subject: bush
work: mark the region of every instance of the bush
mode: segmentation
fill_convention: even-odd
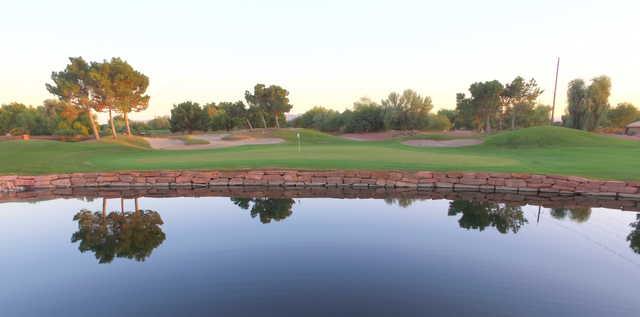
[[[382,131],[386,129],[384,121],[385,114],[383,108],[375,103],[370,102],[368,103],[356,103],[354,109],[349,116],[349,120],[345,122],[344,131],[352,133],[355,132],[375,132]]]
[[[429,115],[427,127],[427,130],[438,131],[447,131],[451,129],[452,125],[447,116],[443,115]]]
[[[319,130],[325,132],[336,132],[340,130],[342,125],[342,121],[340,117],[340,112],[322,107],[314,107],[297,118],[293,120],[292,125],[299,128],[309,128]]]

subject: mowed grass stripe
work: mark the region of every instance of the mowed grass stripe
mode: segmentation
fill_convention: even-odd
[[[419,148],[400,144],[405,138],[376,142],[352,141],[310,130],[300,130],[302,137],[302,153],[297,152],[296,130],[271,131],[270,136],[284,138],[287,143],[272,145],[253,145],[229,148],[176,151],[147,149],[141,140],[134,140],[70,143],[50,141],[14,141],[0,142],[0,174],[34,174],[128,170],[197,169],[278,168],[329,169],[408,170],[517,172],[574,175],[605,179],[640,180],[640,142],[630,141],[579,131],[552,127],[539,127],[510,132],[504,132],[487,138],[485,144],[460,148]]]

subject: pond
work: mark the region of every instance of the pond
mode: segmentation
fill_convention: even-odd
[[[49,196],[44,200],[17,201],[0,203],[0,254],[0,316],[423,316],[640,316],[640,213],[587,205],[548,208],[530,204],[493,200],[447,199],[401,195],[384,198],[342,198],[317,192],[316,197],[271,197],[266,192],[245,192],[239,197],[151,197],[150,193],[135,199],[125,192],[121,200],[116,193],[99,193],[76,198]]]

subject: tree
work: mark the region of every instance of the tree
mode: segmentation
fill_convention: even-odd
[[[114,77],[118,74],[112,70],[112,64],[106,61],[100,62],[92,62],[90,68],[89,74],[90,82],[90,87],[92,94],[92,101],[99,109],[108,109],[110,127],[113,139],[117,138],[117,130],[114,123],[113,117],[113,113],[116,109],[117,101],[116,90],[114,86]]]
[[[387,127],[400,130],[421,129],[425,128],[428,122],[429,114],[433,107],[431,98],[427,96],[423,97],[411,89],[409,89],[400,94],[393,92],[389,94],[387,98],[381,101],[382,106],[386,108],[385,119],[385,123]]]
[[[52,73],[51,78],[54,84],[46,84],[46,87],[49,92],[56,96],[62,101],[70,104],[87,113],[87,114],[95,139],[99,141],[100,135],[92,111],[99,112],[103,110],[104,103],[96,103],[94,99],[94,93],[93,81],[90,74],[91,72],[89,64],[81,57],[72,57],[68,59],[70,62],[63,71]]]
[[[451,129],[452,125],[447,116],[438,114],[439,115],[436,115],[430,114],[427,119],[427,124],[426,128],[427,130],[436,131],[447,131]]]
[[[455,119],[452,123],[456,129],[479,129],[480,125],[476,118],[474,108],[470,98],[467,98],[464,93],[457,93],[456,96],[456,115]]]
[[[564,125],[571,128],[578,129],[586,129],[587,123],[586,125],[588,109],[587,88],[583,79],[575,79],[569,83],[567,93],[567,103],[568,101],[567,114],[563,118]]]
[[[616,108],[609,110],[607,114],[607,120],[608,126],[615,128],[623,128],[627,125],[640,119],[640,111],[631,103],[624,102],[618,104]]]
[[[500,108],[500,95],[504,88],[502,84],[496,80],[492,81],[482,82],[477,82],[471,85],[469,89],[471,96],[471,104],[473,108],[476,119],[479,122],[484,122],[484,128],[485,132],[490,133],[492,128],[491,123],[497,116]]]
[[[591,84],[588,88],[589,106],[590,119],[588,122],[588,130],[592,131],[599,127],[607,112],[610,106],[608,100],[611,93],[611,86],[612,86],[610,78],[606,76],[600,76],[593,79]]]
[[[592,79],[590,86],[586,86],[585,82],[581,79],[576,79],[570,82],[567,93],[568,103],[567,113],[563,118],[564,125],[571,128],[593,131],[599,127],[604,119],[609,107],[608,99],[610,95],[611,87],[611,80],[606,76],[600,76]]]
[[[179,132],[186,131],[190,134],[196,130],[201,130],[206,131],[208,128],[208,116],[206,111],[200,107],[199,103],[188,101],[173,106],[170,119],[170,130],[173,132]]]
[[[170,125],[169,116],[160,116],[153,119],[152,119],[147,122],[148,127],[152,130],[156,130],[169,129]]]
[[[385,109],[368,98],[362,98],[355,102],[353,111],[342,113],[345,118],[345,132],[375,132],[385,130],[385,125],[384,121],[385,115]]]
[[[227,114],[231,117],[235,126],[241,126],[246,123],[248,129],[253,129],[253,125],[251,124],[250,117],[249,113],[245,105],[242,101],[238,101],[234,102],[225,102],[220,104],[220,107],[224,109]]]
[[[127,134],[131,136],[131,129],[128,114],[131,112],[139,112],[148,108],[150,97],[145,94],[149,83],[148,77],[137,71],[125,61],[119,58],[114,58],[110,61],[112,73],[111,77],[113,90],[115,95],[115,108],[123,115],[126,127]]]
[[[326,132],[338,132],[341,128],[342,122],[340,113],[334,110],[316,106],[306,112],[293,120],[292,125],[299,128],[310,128]]]
[[[447,109],[440,109],[437,113],[438,116],[443,116],[447,118],[452,125],[456,122],[458,114],[459,113],[455,110]]]
[[[260,115],[263,122],[264,128],[267,128],[267,123],[265,117],[266,113],[272,115],[275,122],[276,127],[280,129],[279,118],[290,111],[292,107],[288,98],[289,92],[280,86],[274,85],[267,87],[263,84],[255,85],[253,93],[246,91],[245,94],[245,98],[250,107],[255,109]]]
[[[526,82],[523,77],[518,76],[510,83],[506,85],[500,96],[501,106],[510,111],[511,125],[511,129],[516,129],[517,118],[518,109],[532,109],[535,103],[535,100],[542,94],[543,90],[539,88],[536,82],[533,78]]]
[[[64,101],[48,99],[50,100],[45,100],[43,106],[38,108],[38,111],[40,111],[45,119],[41,128],[47,134],[61,135],[68,136],[80,135],[84,136],[89,135],[89,129],[91,125],[89,116],[89,112],[85,111]]]

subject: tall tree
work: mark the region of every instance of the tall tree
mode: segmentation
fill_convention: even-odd
[[[127,135],[132,136],[128,114],[131,112],[137,112],[142,111],[148,108],[150,98],[146,93],[149,83],[148,77],[137,71],[125,61],[119,58],[114,58],[110,61],[112,73],[111,77],[113,90],[115,95],[115,107],[123,115],[126,126]]]
[[[507,84],[500,95],[501,105],[507,110],[509,110],[511,121],[511,129],[516,129],[516,120],[518,108],[533,108],[534,105],[537,98],[542,94],[543,90],[539,88],[536,81],[532,78],[527,82],[523,77],[517,76],[511,83]]]
[[[117,138],[117,133],[113,117],[113,112],[117,110],[116,106],[117,104],[117,91],[114,86],[114,78],[117,73],[112,68],[112,64],[106,60],[102,62],[92,62],[90,68],[89,75],[91,82],[92,95],[93,103],[102,109],[108,109],[109,121],[113,139]]]
[[[86,112],[89,119],[94,136],[97,141],[100,137],[92,110],[99,112],[103,110],[103,104],[94,102],[94,94],[90,72],[90,65],[81,57],[72,57],[68,59],[70,62],[63,71],[52,73],[51,78],[54,84],[46,84],[46,87],[49,92],[56,96],[62,101],[70,104]]]
[[[611,88],[611,80],[606,76],[601,76],[593,78],[590,85],[586,86],[585,82],[581,79],[575,79],[569,83],[569,87],[567,92],[568,104],[567,112],[563,119],[565,126],[572,128],[592,131],[598,128],[602,123],[609,108],[609,99]]]
[[[492,128],[491,123],[497,116],[500,106],[500,95],[505,87],[497,80],[492,81],[482,82],[477,82],[471,85],[469,89],[471,96],[471,103],[474,109],[475,114],[479,122],[484,122],[485,132],[490,133]]]
[[[587,114],[588,110],[587,88],[583,79],[575,79],[569,83],[567,93],[567,103],[568,101],[567,114],[563,118],[564,124],[565,126],[576,129],[586,129]]]
[[[475,112],[470,98],[467,98],[464,93],[456,93],[456,112],[455,121],[452,122],[456,129],[471,129],[478,128],[479,124],[476,120]]]
[[[593,131],[599,127],[609,108],[609,99],[611,92],[611,86],[612,86],[610,78],[606,76],[598,76],[600,77],[593,78],[587,92],[588,96],[589,112],[590,114],[587,129]]]
[[[251,107],[259,108],[264,127],[267,128],[267,122],[266,124],[265,114],[272,115],[275,122],[275,127],[280,128],[279,119],[280,116],[290,111],[292,107],[288,98],[289,92],[280,86],[274,85],[267,87],[263,84],[255,85],[253,93],[246,91],[245,94],[245,98]]]

